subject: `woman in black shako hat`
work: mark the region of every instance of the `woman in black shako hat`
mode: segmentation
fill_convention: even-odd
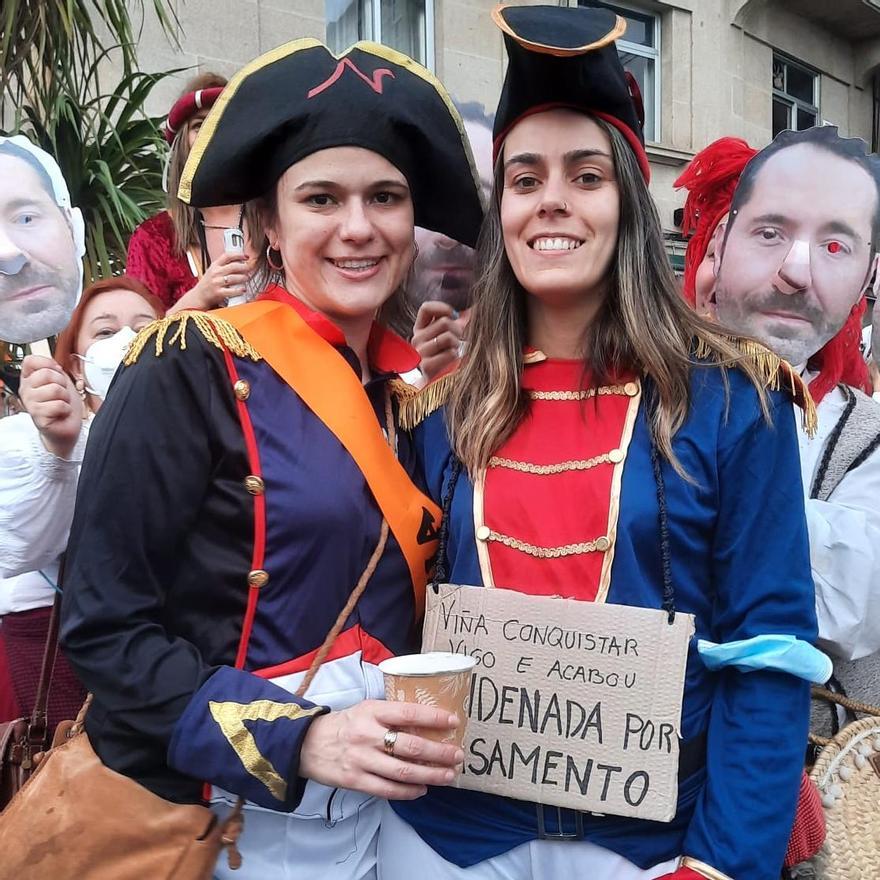
[[[649,169],[634,90],[624,74],[614,45],[626,23],[607,10],[553,6],[496,8],[510,60],[495,123],[495,186],[478,249],[478,279],[467,353],[457,371],[435,381],[405,406],[404,422],[414,424],[430,492],[445,510],[438,567],[449,583],[653,610],[657,631],[691,613],[699,640],[678,640],[681,660],[646,648],[638,621],[629,633],[638,650],[629,667],[588,640],[540,666],[534,655],[554,612],[518,609],[518,622],[478,646],[497,657],[519,646],[528,675],[495,673],[496,697],[472,704],[462,787],[433,788],[420,800],[392,803],[380,831],[379,860],[382,880],[408,880],[417,864],[420,879],[632,880],[665,876],[683,880],[778,880],[800,785],[809,703],[809,678],[822,663],[813,646],[816,623],[791,394],[771,390],[778,385],[794,392],[813,416],[801,382],[765,348],[724,334],[692,313],[677,290],[648,186]],[[627,724],[615,675],[628,667],[649,683],[635,717],[665,725],[665,738]],[[684,696],[681,712],[650,719],[671,687]],[[652,748],[678,761],[648,774],[639,750]],[[589,721],[565,725],[566,698],[581,701]],[[590,805],[581,811],[554,805],[563,793]],[[640,817],[664,784],[670,795]],[[572,674],[553,673],[559,657]],[[500,796],[516,783],[518,799]],[[494,672],[478,667],[481,682]]]

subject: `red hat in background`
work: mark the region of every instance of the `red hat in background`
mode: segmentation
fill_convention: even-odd
[[[216,101],[224,87],[212,87],[186,93],[177,100],[169,112],[164,133],[166,141],[171,144],[183,125],[199,110],[210,108]]]
[[[720,221],[729,211],[741,173],[750,160],[759,151],[750,147],[745,140],[732,137],[724,137],[715,141],[697,154],[685,170],[674,183],[674,187],[688,189],[688,194],[684,208],[682,231],[685,235],[691,235],[686,251],[682,293],[693,307],[696,301],[695,282],[696,271],[705,257],[709,243]]]
[[[715,141],[698,153],[673,185],[677,188],[683,187],[688,190],[682,225],[683,234],[692,234],[687,247],[683,283],[683,295],[693,307],[696,301],[695,280],[697,270],[705,257],[709,243],[719,223],[729,211],[740,176],[747,164],[759,151],[752,148],[741,138],[725,137]],[[844,325],[832,339],[810,359],[809,368],[819,373],[809,384],[809,390],[815,402],[819,403],[830,390],[841,382],[871,394],[872,388],[866,364],[861,352],[861,320],[866,308],[866,301],[863,295],[854,306]]]

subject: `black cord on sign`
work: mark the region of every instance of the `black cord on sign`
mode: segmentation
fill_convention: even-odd
[[[447,565],[447,551],[450,523],[450,511],[456,485],[462,468],[462,463],[453,452],[451,459],[451,471],[448,485],[442,500],[442,516],[438,543],[437,560],[431,585],[436,594],[440,583],[446,583],[448,578]]]
[[[665,488],[660,458],[655,439],[649,427],[651,461],[656,487],[659,515],[660,543],[663,584],[663,599],[662,606],[668,616],[668,621],[671,625],[675,619],[674,596],[674,589],[672,581],[670,544],[669,539],[668,514],[666,505]]]

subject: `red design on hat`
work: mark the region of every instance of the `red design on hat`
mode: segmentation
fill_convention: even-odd
[[[382,81],[385,76],[395,78],[393,71],[387,68],[379,68],[374,71],[371,78],[359,70],[350,58],[345,58],[339,61],[333,74],[321,84],[311,89],[307,94],[307,99],[313,98],[337,82],[342,75],[346,67],[350,69],[376,93],[380,95],[383,94],[383,85]]]

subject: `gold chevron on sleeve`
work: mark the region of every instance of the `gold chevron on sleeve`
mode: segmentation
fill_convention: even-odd
[[[281,703],[268,700],[258,700],[248,703],[209,701],[209,711],[226,739],[239,757],[246,771],[262,783],[277,800],[285,802],[287,794],[287,782],[260,752],[254,736],[245,726],[245,722],[265,721],[270,723],[282,719],[294,720],[315,715],[323,710],[318,706],[307,710],[295,703]]]

